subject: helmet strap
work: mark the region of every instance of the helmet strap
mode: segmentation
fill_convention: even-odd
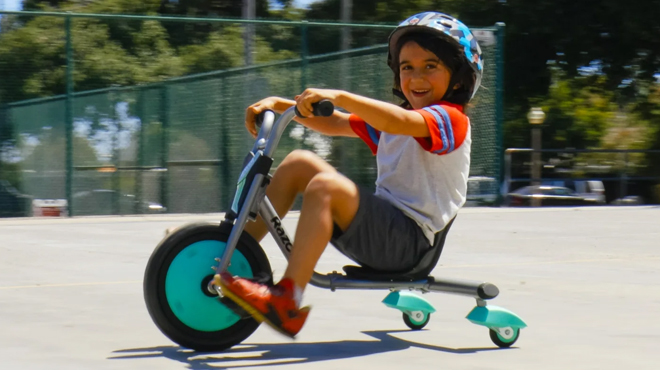
[[[410,105],[410,104],[405,96],[401,90],[394,88],[392,90],[393,95],[401,99],[408,105]]]
[[[453,94],[455,90],[454,87],[459,81],[461,77],[469,67],[464,63],[462,63],[459,69],[454,73],[452,73],[448,86],[448,87],[444,95],[441,100],[445,101],[450,98]]]

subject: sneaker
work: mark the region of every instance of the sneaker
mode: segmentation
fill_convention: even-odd
[[[234,277],[226,272],[215,276],[214,281],[221,288],[223,295],[229,298],[250,314],[257,321],[266,323],[281,333],[292,338],[300,331],[304,324],[310,311],[310,307],[297,308],[293,295],[293,283],[289,280],[282,281],[276,285],[265,285],[244,278]]]

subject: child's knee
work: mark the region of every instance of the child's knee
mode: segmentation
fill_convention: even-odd
[[[306,187],[304,196],[325,197],[331,198],[343,191],[343,187],[341,186],[342,176],[337,173],[322,172],[314,176]]]
[[[297,149],[289,153],[282,162],[278,168],[284,167],[305,166],[309,166],[314,164],[319,161],[323,161],[319,156],[312,152],[307,150]]]
[[[304,150],[294,150],[287,156],[277,168],[275,175],[277,181],[287,183],[289,187],[295,188],[299,192],[303,192],[312,178],[321,173],[327,172],[336,173],[335,169],[313,152]]]

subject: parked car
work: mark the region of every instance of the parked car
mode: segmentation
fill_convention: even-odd
[[[104,189],[93,189],[95,190],[77,192],[73,196],[73,212],[74,216],[94,215],[131,214],[157,214],[166,212],[166,208],[158,203],[144,200],[138,201],[136,195],[119,193],[114,190]],[[118,209],[114,208],[117,201]]]
[[[5,180],[0,180],[0,217],[23,217],[30,216],[31,211],[32,197],[28,195],[22,194],[7,181]]]
[[[541,206],[583,206],[600,204],[598,198],[578,194],[574,191],[566,187],[541,185],[539,186],[528,186],[520,188],[507,194],[507,204],[510,206],[531,206],[533,198],[539,198]]]
[[[467,190],[467,197],[465,206],[492,206],[498,201],[498,189],[497,180],[492,177],[476,176],[468,177]]]
[[[631,195],[626,197],[616,199],[610,203],[613,205],[642,205],[646,202],[644,200],[641,196]]]
[[[577,196],[581,196],[585,198],[590,198],[598,204],[606,204],[606,200],[604,183],[599,180],[570,180],[568,181],[548,181],[543,183],[543,185],[566,187],[574,191]]]

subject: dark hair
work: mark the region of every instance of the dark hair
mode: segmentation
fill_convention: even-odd
[[[440,36],[432,34],[428,32],[412,32],[402,36],[397,43],[390,67],[394,73],[394,93],[400,98],[404,99],[403,107],[410,108],[410,105],[401,91],[399,61],[401,50],[405,44],[411,41],[417,43],[421,47],[435,54],[449,70],[451,74],[450,83],[443,99],[445,101],[465,107],[470,100],[475,82],[475,77],[474,73],[462,54],[463,50]],[[452,89],[456,84],[460,84],[457,89]]]

